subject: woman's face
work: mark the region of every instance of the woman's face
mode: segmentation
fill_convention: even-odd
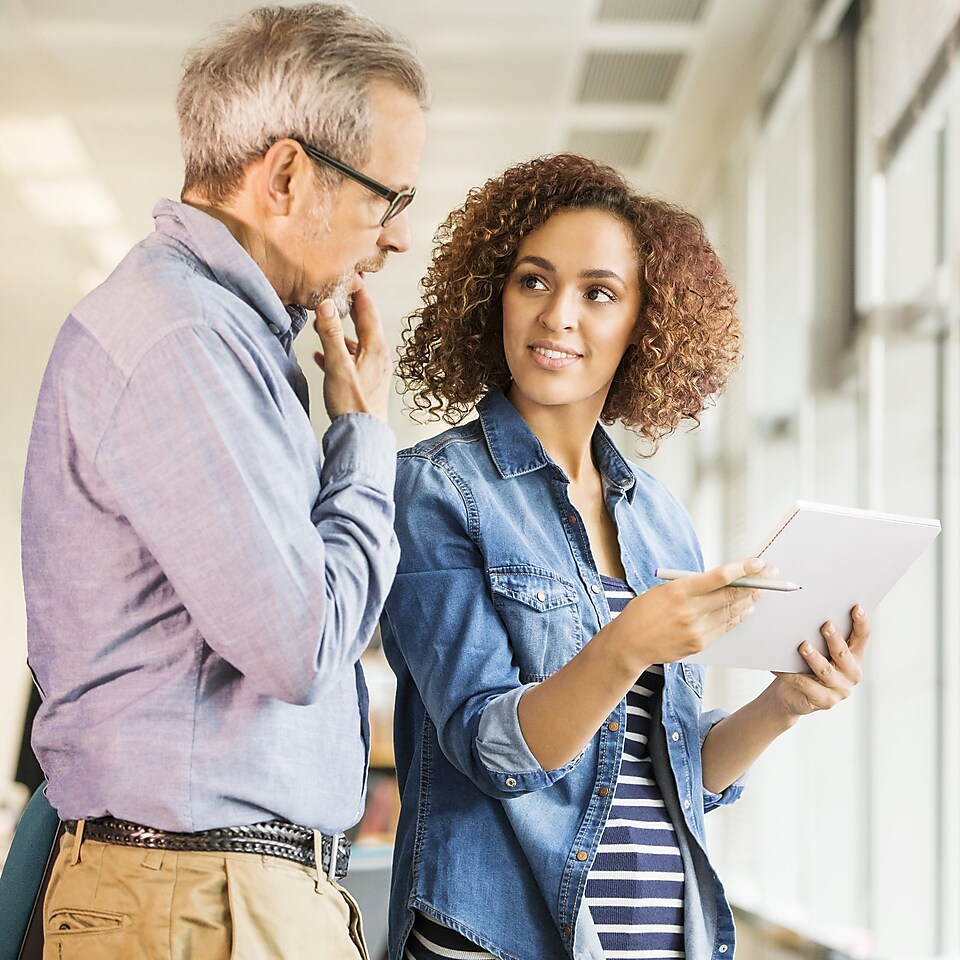
[[[502,297],[504,351],[513,382],[507,395],[522,414],[538,407],[575,408],[598,419],[613,377],[628,345],[637,342],[636,324],[642,301],[634,239],[626,226],[613,215],[597,209],[568,209],[557,213],[522,240]]]

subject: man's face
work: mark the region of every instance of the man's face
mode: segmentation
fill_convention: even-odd
[[[318,185],[313,195],[300,204],[284,236],[284,259],[289,262],[288,292],[283,301],[314,309],[324,297],[334,297],[342,313],[346,312],[350,294],[358,288],[361,273],[381,270],[390,252],[404,253],[411,245],[407,213],[403,211],[381,227],[380,223],[389,202],[352,180],[345,177],[333,193],[324,195]],[[370,86],[369,103],[372,116],[372,135],[368,159],[359,167],[361,172],[393,189],[404,190],[416,184],[425,133],[424,115],[414,96],[380,81]]]

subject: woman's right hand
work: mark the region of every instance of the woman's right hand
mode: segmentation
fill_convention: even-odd
[[[725,564],[704,572],[656,586],[630,601],[615,622],[618,634],[625,627],[623,653],[631,658],[630,671],[637,676],[651,664],[673,662],[700,652],[752,613],[760,594],[756,589],[729,586],[733,581],[744,576],[762,576],[765,569],[763,562],[755,557]]]

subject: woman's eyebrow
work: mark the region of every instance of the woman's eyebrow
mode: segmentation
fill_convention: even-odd
[[[586,279],[606,279],[613,278],[625,285],[624,279],[614,271],[600,268],[596,269],[586,270],[580,273],[580,277]]]
[[[584,279],[614,279],[625,285],[623,278],[615,272],[611,270],[600,268],[581,271],[579,276]],[[517,262],[517,265],[526,264],[530,264],[551,272],[556,272],[555,266],[548,260],[542,257],[535,255],[528,255],[520,258]]]
[[[532,255],[528,255],[518,259],[517,265],[524,264],[530,264],[551,272],[555,272],[555,267],[550,261],[542,257]]]

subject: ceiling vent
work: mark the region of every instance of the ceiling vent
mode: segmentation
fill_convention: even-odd
[[[581,102],[589,103],[604,102],[638,102],[665,103],[669,97],[677,74],[684,57],[683,53],[642,51],[636,52],[606,51],[594,51],[587,55],[579,97]]]
[[[571,132],[567,141],[567,149],[572,152],[593,158],[620,169],[639,167],[645,160],[653,135],[652,131],[647,129],[636,130],[576,130]]]
[[[601,0],[597,16],[598,21],[649,21],[691,23],[699,21],[708,0]]]

